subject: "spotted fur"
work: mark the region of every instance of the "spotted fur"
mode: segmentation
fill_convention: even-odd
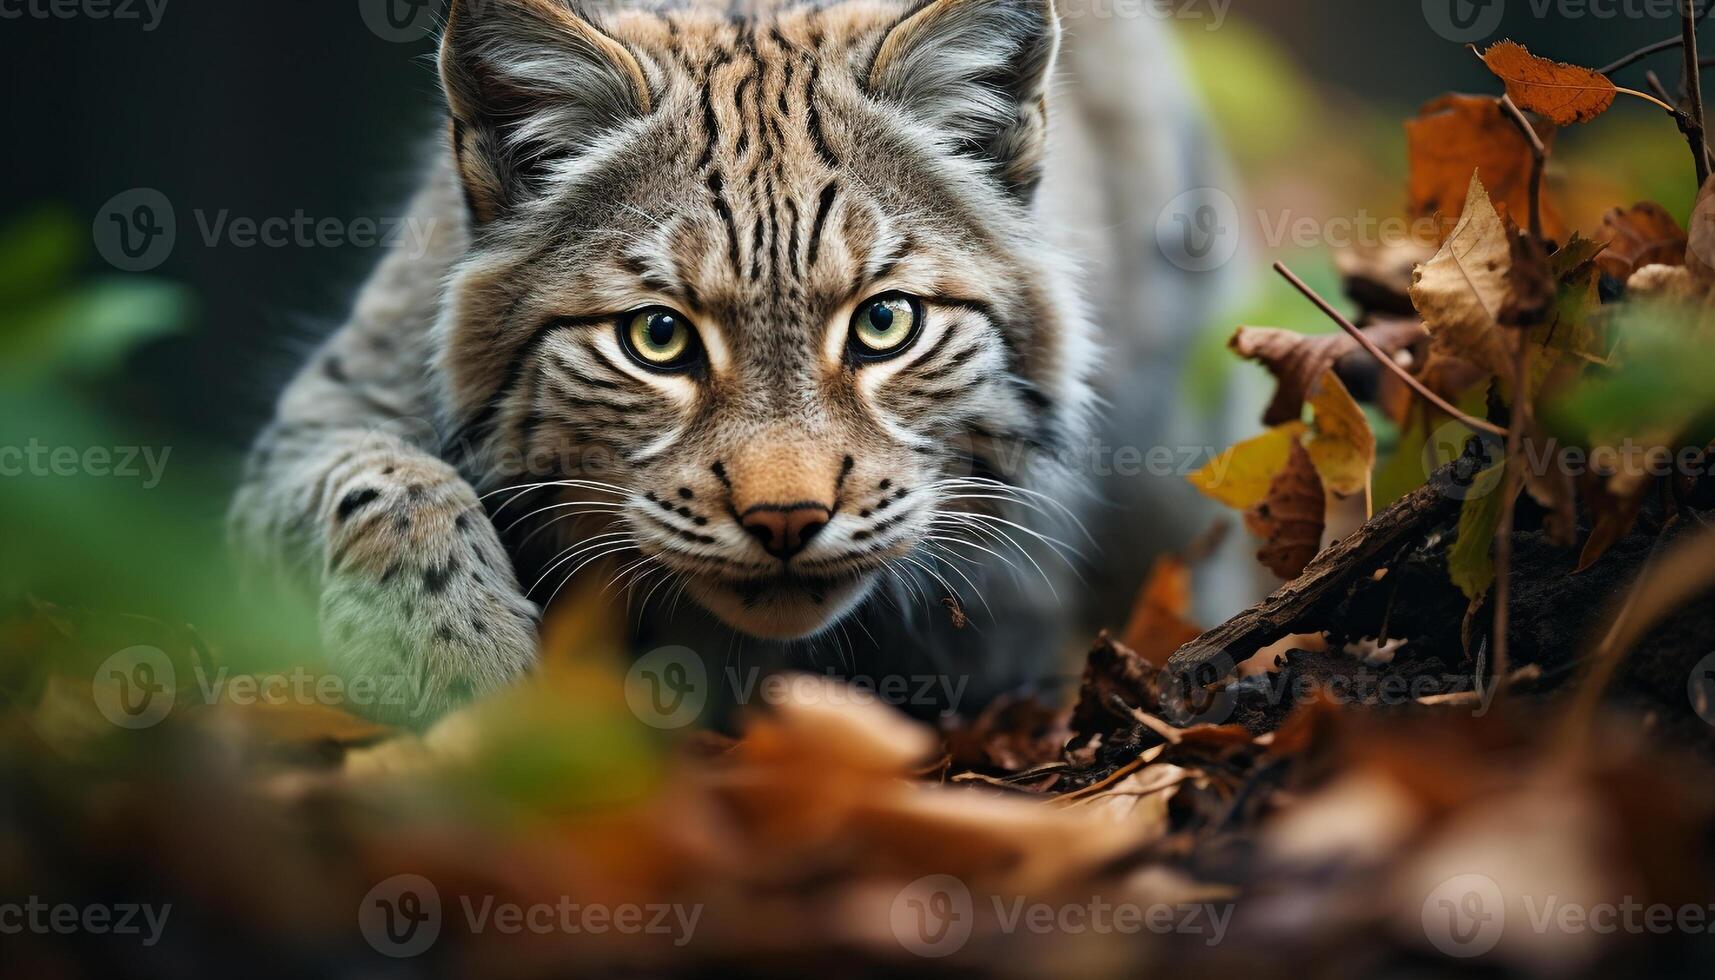
[[[286,392],[234,507],[234,532],[244,550],[320,594],[329,653],[348,671],[399,679],[436,711],[515,679],[534,661],[534,616],[564,582],[601,572],[642,607],[642,636],[671,634],[683,594],[724,625],[701,636],[850,643],[843,626],[890,624],[889,651],[938,643],[927,626],[904,627],[885,602],[934,608],[951,593],[973,612],[1007,591],[1001,580],[1041,564],[1028,551],[1049,539],[1029,519],[1069,500],[1076,475],[1049,462],[1088,434],[1093,343],[1062,256],[1049,246],[1037,205],[1045,165],[1059,24],[1050,0],[860,0],[722,5],[695,0],[592,11],[558,0],[459,0],[450,9],[439,63],[450,110],[445,150],[413,214],[433,230],[427,255],[391,255],[365,290],[352,319]],[[656,373],[626,353],[620,328],[629,312],[659,304],[694,323],[706,357],[687,373]],[[921,298],[925,320],[917,343],[893,360],[866,362],[847,350],[848,324],[864,300],[891,291]],[[1045,583],[1013,585],[994,633],[1024,639],[1007,617],[1043,616]],[[790,518],[809,543],[783,562],[768,546]]]

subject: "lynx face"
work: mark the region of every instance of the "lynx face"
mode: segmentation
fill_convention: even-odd
[[[1034,230],[1030,209],[1044,145],[1045,91],[1058,30],[1048,0],[943,0],[913,7],[876,0],[747,12],[742,18],[696,5],[586,17],[559,0],[455,2],[441,55],[458,163],[474,225],[472,248],[450,283],[437,364],[464,455],[458,462],[480,489],[525,488],[487,498],[515,547],[552,540],[541,580],[549,587],[589,564],[614,559],[620,582],[673,582],[732,627],[763,638],[807,637],[835,623],[887,575],[945,568],[937,547],[995,553],[1005,528],[968,515],[1026,491],[1011,487],[1020,449],[1049,449],[1075,441],[1085,420],[1085,330]]]

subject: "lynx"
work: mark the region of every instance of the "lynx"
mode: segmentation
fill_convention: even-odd
[[[1067,566],[1095,543],[1072,514],[1090,497],[1074,458],[1097,430],[1098,345],[1131,360],[1160,340],[1133,322],[1092,327],[1072,271],[1076,262],[1114,280],[1087,290],[1104,313],[1129,315],[1155,261],[1145,246],[1160,205],[1199,153],[1156,24],[1078,19],[1067,47],[1053,0],[973,0],[703,3],[583,8],[562,0],[454,0],[448,13],[438,62],[449,112],[441,148],[412,210],[420,247],[387,256],[359,297],[351,317],[290,384],[255,448],[232,514],[234,540],[247,557],[318,598],[327,656],[342,671],[409,688],[431,716],[529,673],[537,658],[539,614],[566,583],[595,581],[628,596],[639,647],[683,641],[710,659],[800,657],[856,673],[966,671],[992,689],[1024,675],[1060,642]]]

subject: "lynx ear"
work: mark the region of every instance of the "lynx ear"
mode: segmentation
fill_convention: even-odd
[[[871,95],[900,103],[905,110],[946,135],[955,149],[987,160],[1010,191],[1028,200],[1038,183],[1046,136],[1047,91],[1061,34],[1053,0],[927,0],[890,29],[877,51],[867,79]]]
[[[459,166],[476,220],[488,221],[537,193],[551,165],[588,151],[605,133],[651,112],[651,91],[640,63],[628,49],[580,15],[564,0],[453,0],[440,51],[440,71],[454,121],[454,137]]]

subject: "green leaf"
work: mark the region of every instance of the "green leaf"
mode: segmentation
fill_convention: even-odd
[[[37,301],[0,324],[0,378],[13,382],[40,382],[68,373],[102,376],[120,366],[125,355],[145,342],[184,329],[192,309],[189,294],[183,287],[161,280],[134,278],[110,278]]]
[[[1469,599],[1474,601],[1489,590],[1496,578],[1492,551],[1495,535],[1505,503],[1504,474],[1498,472],[1502,467],[1498,465],[1478,475],[1473,484],[1476,488],[1490,487],[1490,491],[1468,497],[1463,503],[1455,542],[1449,552],[1448,566],[1451,579]]]
[[[12,221],[0,231],[0,308],[15,308],[54,294],[68,281],[80,258],[84,231],[68,211],[56,208],[43,208]]]

